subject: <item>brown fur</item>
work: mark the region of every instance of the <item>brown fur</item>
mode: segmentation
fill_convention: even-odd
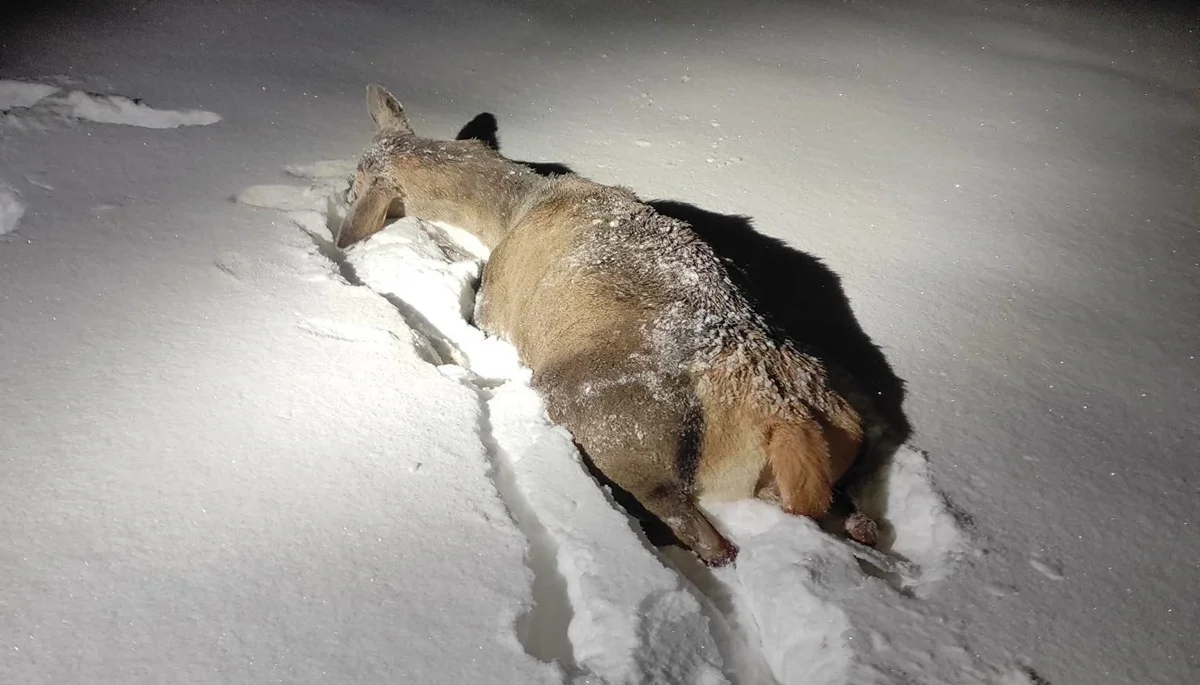
[[[820,362],[777,337],[732,283],[720,262],[685,223],[661,216],[626,189],[601,185],[575,175],[542,178],[477,141],[442,141],[416,138],[398,102],[379,86],[368,87],[368,107],[380,131],[363,156],[351,192],[353,204],[336,242],[344,248],[381,230],[387,216],[400,213],[455,225],[474,233],[491,251],[481,282],[477,318],[483,330],[511,341],[533,374],[533,385],[545,399],[550,417],[568,428],[599,470],[661,519],[708,564],[723,564],[733,559],[737,550],[698,509],[697,498],[777,497],[787,512],[820,519],[829,510],[834,484],[851,466],[864,439],[859,414],[832,387]]]

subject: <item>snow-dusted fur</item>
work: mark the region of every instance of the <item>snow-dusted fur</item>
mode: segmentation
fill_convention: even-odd
[[[452,224],[472,232],[492,253],[482,276],[476,322],[486,331],[511,341],[533,374],[532,385],[544,396],[550,417],[566,427],[601,472],[661,519],[708,564],[720,565],[733,559],[737,550],[698,509],[697,498],[736,499],[756,496],[779,501],[786,512],[819,519],[828,514],[836,481],[849,470],[863,445],[862,415],[832,387],[823,364],[774,333],[739,290],[709,246],[685,223],[659,214],[628,189],[602,185],[573,174],[542,178],[477,141],[437,141],[416,137],[396,98],[377,86],[368,87],[368,107],[380,131],[361,159],[351,191],[352,205],[338,235],[338,246],[344,248],[381,230],[388,215],[405,215]],[[874,542],[874,528],[857,517],[850,533],[863,542]]]

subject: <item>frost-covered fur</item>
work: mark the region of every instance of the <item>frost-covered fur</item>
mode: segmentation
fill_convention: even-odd
[[[510,341],[533,372],[533,386],[544,396],[551,418],[565,426],[603,474],[632,495],[710,565],[732,561],[737,549],[714,528],[695,503],[701,497],[732,499],[757,496],[779,501],[787,512],[820,519],[829,511],[834,484],[851,467],[863,441],[860,415],[831,385],[822,364],[774,333],[733,283],[719,259],[686,223],[659,214],[626,188],[605,186],[572,174],[544,178],[476,141],[441,141],[417,138],[396,99],[378,86],[369,86],[368,107],[380,131],[362,157],[351,192],[353,204],[337,238],[343,248],[380,230],[388,215],[406,215],[453,224],[472,232],[492,251],[482,277],[476,322],[488,332]],[[856,539],[872,543],[873,526],[860,526]]]

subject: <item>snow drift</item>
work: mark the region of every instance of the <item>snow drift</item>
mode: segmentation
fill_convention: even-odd
[[[0,235],[15,231],[25,211],[25,206],[21,201],[16,190],[0,182]]]
[[[0,110],[10,110],[9,117],[21,115],[29,117],[48,114],[100,123],[117,124],[156,129],[177,128],[183,126],[200,126],[213,124],[222,120],[218,114],[201,110],[188,110],[178,111],[153,108],[139,101],[120,95],[90,93],[78,90],[63,90],[56,86],[34,82],[0,80]]]

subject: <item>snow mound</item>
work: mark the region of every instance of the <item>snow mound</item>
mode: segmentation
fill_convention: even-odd
[[[16,110],[42,111],[68,117],[100,123],[117,124],[156,129],[163,129],[187,126],[209,125],[222,121],[219,114],[201,110],[169,110],[153,108],[138,101],[121,95],[90,93],[78,90],[70,90],[63,93],[60,88],[48,84],[7,80],[0,82],[0,110]]]
[[[926,455],[907,446],[902,446],[889,464],[868,488],[865,498],[884,502],[883,521],[891,529],[889,551],[913,563],[901,569],[902,584],[919,595],[930,590],[933,583],[950,575],[956,563],[972,550],[959,519],[933,484]]]
[[[980,663],[962,635],[941,616],[922,614],[920,601],[970,548],[958,520],[931,482],[927,460],[921,452],[903,446],[867,494],[884,503],[890,552],[870,549],[831,535],[810,520],[792,517],[764,502],[703,503],[716,523],[742,548],[735,567],[710,570],[684,550],[654,550],[631,520],[587,472],[568,432],[551,422],[514,349],[470,324],[482,256],[460,241],[462,231],[406,217],[343,252],[332,248],[333,229],[345,214],[344,187],[351,167],[340,161],[288,167],[288,173],[313,180],[310,186],[254,186],[235,196],[244,204],[285,211],[341,268],[347,279],[386,298],[436,354],[427,356],[447,378],[472,390],[480,401],[479,438],[489,458],[495,486],[529,544],[526,562],[531,572],[535,605],[516,625],[517,638],[530,655],[559,665],[572,682],[637,683],[805,683],[809,685],[891,683],[897,675],[927,683],[994,682],[1008,672]],[[946,652],[931,656],[930,644]]]
[[[0,235],[6,234],[16,229],[25,211],[25,206],[20,200],[16,190],[0,182]]]
[[[733,504],[737,511],[716,517],[741,549],[736,569],[736,578],[759,632],[763,653],[776,679],[783,683],[837,684],[850,682],[851,668],[855,660],[852,623],[848,614],[840,605],[844,595],[860,590],[866,579],[846,545],[827,536],[810,520],[789,518],[776,508],[756,501]],[[765,532],[746,538],[744,531],[770,520],[777,522]],[[750,521],[740,522],[739,517],[748,517]]]
[[[0,80],[0,110],[7,110],[15,108],[27,108],[31,107],[48,96],[58,91],[57,87],[45,84],[8,80]]]
[[[522,372],[514,348],[496,339],[488,337],[470,323],[475,301],[475,291],[482,264],[478,259],[454,257],[453,253],[438,245],[431,236],[432,227],[415,219],[405,217],[372,238],[370,248],[352,247],[347,254],[347,261],[362,282],[391,301],[405,313],[411,324],[431,337],[435,344],[449,351],[450,359],[485,379],[498,380],[518,377]]]
[[[220,121],[221,117],[217,114],[201,110],[188,110],[180,111],[155,109],[128,98],[117,95],[95,95],[72,90],[62,101],[69,109],[72,117],[100,123],[122,124],[156,129],[175,128],[184,126],[210,125]]]
[[[719,569],[717,576],[736,593],[735,606],[741,623],[755,626],[763,654],[777,683],[802,685],[893,685],[901,682],[928,685],[1035,685],[1040,682],[1030,671],[1009,665],[999,667],[983,660],[960,625],[923,604],[918,590],[934,582],[927,571],[904,560],[830,536],[811,520],[788,516],[761,501],[715,504],[709,509],[741,550],[735,570]],[[934,578],[950,566],[944,561],[934,566]]]
[[[910,448],[900,448],[887,471],[889,486],[887,490],[887,517],[894,530],[894,541],[890,550],[916,563],[921,573],[910,578],[912,587],[922,588],[949,575],[955,563],[970,551],[968,540],[955,514],[949,509],[946,499],[933,487],[926,455]]]

